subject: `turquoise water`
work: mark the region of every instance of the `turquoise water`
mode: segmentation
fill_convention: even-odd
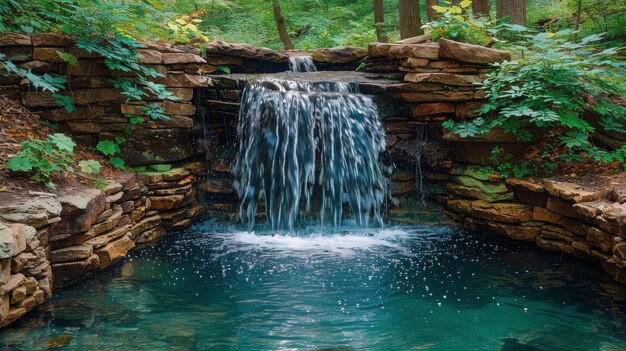
[[[251,233],[209,222],[187,231],[169,234],[158,246],[141,249],[112,269],[99,273],[97,278],[73,288],[57,291],[53,300],[0,333],[0,350],[36,350],[54,347],[70,350],[457,350],[626,350],[626,288],[612,282],[604,273],[581,262],[516,243],[498,243],[444,226],[408,226],[369,230],[345,230],[339,233],[320,235],[316,227],[303,229],[293,236],[264,232]]]

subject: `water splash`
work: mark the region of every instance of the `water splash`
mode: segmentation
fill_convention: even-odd
[[[316,72],[317,68],[311,56],[290,56],[289,59],[289,67],[290,71],[295,72]]]
[[[271,79],[249,82],[244,91],[240,112],[238,130],[239,148],[233,170],[236,179],[235,187],[241,200],[240,217],[253,227],[259,201],[264,200],[267,219],[272,229],[293,229],[303,207],[305,211],[310,211],[314,198],[319,206],[319,213],[323,226],[327,220],[335,227],[339,226],[344,210],[344,203],[348,204],[357,224],[366,228],[371,217],[382,226],[381,206],[387,194],[387,181],[384,176],[380,156],[385,150],[384,131],[380,122],[377,109],[371,98],[357,93],[356,85],[334,82],[316,82],[310,83]]]

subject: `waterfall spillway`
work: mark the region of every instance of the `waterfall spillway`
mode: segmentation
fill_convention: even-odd
[[[290,71],[295,72],[316,72],[317,68],[311,56],[290,56],[289,59],[289,67]]]
[[[370,98],[357,92],[355,87],[346,83],[309,83],[270,79],[250,82],[244,90],[238,125],[239,150],[233,169],[236,180],[235,187],[241,200],[240,217],[253,226],[259,201],[264,200],[268,222],[273,229],[292,229],[302,210],[309,211],[314,203],[318,206],[322,226],[329,222],[337,228],[343,216],[344,204],[348,204],[358,226],[367,226],[371,218],[382,225],[381,207],[387,193],[387,183],[379,156],[385,151],[385,137],[376,106]]]

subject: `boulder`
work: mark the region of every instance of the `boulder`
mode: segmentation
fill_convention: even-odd
[[[287,62],[289,57],[288,55],[268,48],[256,47],[251,45],[239,43],[228,43],[221,41],[214,41],[206,45],[206,55],[232,56],[248,58],[262,60],[260,61],[281,62]]]
[[[19,254],[26,249],[28,243],[36,234],[36,229],[30,226],[20,223],[4,223],[0,222],[0,259],[10,258]]]
[[[501,222],[510,223],[526,222],[532,220],[533,207],[534,206],[516,203],[491,203],[480,200],[472,202],[472,215],[479,218],[487,220],[493,220]]]
[[[368,56],[371,58],[381,57],[385,57],[385,58],[389,56],[389,52],[391,48],[398,45],[399,44],[381,43],[370,43],[368,46]]]
[[[99,256],[93,253],[87,260],[57,263],[52,266],[54,273],[54,287],[62,287],[71,285],[90,277],[90,273],[99,267]]]
[[[508,51],[501,50],[470,44],[453,41],[442,38],[439,41],[439,48],[440,46],[439,56],[442,58],[471,63],[484,64],[494,63],[509,60],[512,58]]]
[[[0,47],[9,46],[9,47],[22,46],[31,46],[32,44],[30,36],[26,34],[10,33],[2,33],[0,36]]]
[[[192,53],[163,53],[162,56],[164,64],[168,65],[171,64],[180,64],[201,63],[207,63],[204,59],[199,56]]]
[[[438,83],[446,85],[457,86],[471,86],[473,87],[482,82],[481,78],[477,76],[462,75],[458,75],[450,73],[409,73],[405,75],[404,80],[409,82],[418,83]]]
[[[415,58],[420,58],[438,60],[439,58],[439,45],[432,43],[422,43],[420,44],[402,44],[394,45],[389,49],[389,53],[388,57],[392,59]]]
[[[599,200],[606,196],[610,190],[602,189],[587,189],[582,185],[570,182],[557,181],[549,179],[544,179],[543,184],[550,195],[556,196],[569,201],[580,202]]]
[[[65,262],[70,261],[74,261],[84,259],[90,257],[93,253],[93,247],[90,245],[81,244],[81,245],[72,246],[58,249],[50,251],[49,259],[51,263]]]
[[[497,202],[511,200],[513,199],[513,192],[499,193],[489,193],[485,192],[478,188],[452,183],[447,183],[446,186],[449,192],[454,195],[464,198],[467,198],[481,200],[488,202]]]
[[[99,258],[100,264],[100,269],[105,268],[126,255],[128,251],[134,247],[135,245],[132,239],[127,235],[125,235],[120,238],[107,244],[107,245],[95,251]]]
[[[434,115],[443,114],[455,113],[456,108],[454,103],[447,102],[436,102],[432,103],[426,103],[416,104],[411,106],[411,115],[415,117],[420,116],[430,116]]]
[[[323,48],[317,49],[311,52],[311,56],[314,61],[335,64],[341,64],[350,63],[355,61],[362,60],[367,54],[367,50],[361,48],[349,47],[339,47],[337,48]]]
[[[41,33],[33,35],[32,42],[33,46],[59,47],[66,47],[75,44],[75,38],[71,36],[59,33]]]
[[[31,196],[18,196],[11,194],[3,193],[0,203],[0,217],[6,221],[22,223],[29,225],[38,229],[55,222],[59,220],[62,209],[61,203],[51,194],[44,194],[42,193]]]
[[[64,220],[60,222],[57,227],[57,231],[73,234],[87,231],[95,222],[99,214],[105,210],[107,204],[105,194],[100,189],[73,189],[67,190],[61,193],[58,199],[63,208],[61,216]]]

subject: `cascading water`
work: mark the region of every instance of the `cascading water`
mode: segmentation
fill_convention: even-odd
[[[295,72],[316,72],[317,68],[311,56],[290,56],[289,59],[289,67],[290,71]]]
[[[235,187],[241,199],[240,217],[253,226],[258,204],[263,198],[269,224],[274,229],[293,228],[302,208],[309,212],[314,198],[319,205],[319,213],[323,226],[329,219],[333,226],[338,227],[343,216],[344,203],[348,203],[358,226],[366,227],[372,215],[377,223],[382,225],[381,206],[387,194],[387,183],[379,157],[385,150],[385,137],[376,106],[370,98],[357,92],[355,86],[345,83],[310,83],[271,79],[249,82],[244,91],[238,125],[239,150],[233,169],[236,180]]]

